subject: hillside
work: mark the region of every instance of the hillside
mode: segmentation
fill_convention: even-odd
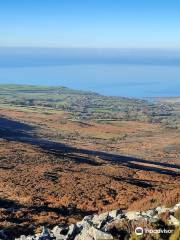
[[[0,197],[0,228],[17,237],[21,234],[32,233],[42,225],[51,228],[60,223],[75,223],[88,214],[101,213],[115,209],[132,210],[145,210],[162,205],[169,207],[174,205],[180,201],[179,187],[180,183],[180,167],[179,163],[180,157],[180,141],[178,99],[173,103],[172,99],[161,99],[149,101],[116,97],[107,97],[94,93],[72,90],[66,88],[7,85],[1,85],[0,90]]]
[[[112,121],[121,120],[136,120],[148,122],[160,122],[169,127],[175,128],[179,127],[180,112],[179,107],[180,102],[177,97],[177,104],[171,104],[171,99],[164,101],[161,99],[154,101],[150,101],[117,97],[109,97],[94,93],[68,89],[64,87],[49,87],[37,86],[15,85],[0,85],[0,96],[1,104],[8,106],[30,108],[43,108],[66,111],[69,113],[69,117],[73,119],[84,120]]]
[[[41,233],[36,233],[34,236],[24,237],[24,240],[30,240],[35,239],[40,240],[44,239],[49,240],[68,240],[72,239],[79,240],[118,240],[125,239],[136,240],[140,239],[159,240],[163,239],[178,240],[180,237],[180,203],[170,208],[166,208],[162,206],[146,211],[141,212],[131,211],[124,211],[120,209],[115,210],[98,215],[93,215],[85,216],[83,220],[74,224],[68,225],[64,224],[56,225],[52,230],[43,227]],[[23,236],[22,237],[15,240],[22,240]]]

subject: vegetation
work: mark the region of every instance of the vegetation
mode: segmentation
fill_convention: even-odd
[[[0,85],[0,103],[4,106],[31,108],[44,108],[52,110],[65,111],[69,113],[69,117],[74,119],[83,120],[111,121],[124,120],[136,120],[144,122],[163,123],[164,126],[174,128],[179,128],[180,110],[180,100],[175,103],[170,101],[170,98],[168,102],[166,98],[163,103],[163,99],[156,99],[149,101],[145,100],[133,99],[118,97],[109,97],[94,93],[69,89],[64,87],[29,86],[23,85]]]
[[[53,226],[62,222],[67,223],[72,223],[92,213],[98,213],[120,208],[131,210],[144,210],[163,205],[170,207],[180,201],[179,186],[179,161],[180,157],[179,116],[179,99],[165,99],[142,100],[114,97],[106,97],[95,93],[72,90],[62,87],[49,87],[14,85],[0,85],[0,184],[1,188],[0,211],[0,217],[1,227],[17,233],[25,234],[20,227],[29,231],[33,231],[42,225]],[[179,219],[179,212],[177,211],[174,216]],[[178,231],[176,230],[173,240],[177,237]],[[136,236],[131,236],[131,239],[136,239]],[[166,216],[161,217],[166,220]]]

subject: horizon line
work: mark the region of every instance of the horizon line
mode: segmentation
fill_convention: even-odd
[[[97,92],[99,91],[83,90],[74,88],[65,86],[64,85],[60,85],[40,84],[36,84],[18,83],[1,83],[0,81],[0,87],[3,86],[15,86],[33,87],[56,88],[64,88],[68,90],[79,91],[89,93],[97,94],[102,96],[111,97],[116,97],[132,99],[139,99],[144,100],[148,98],[154,99],[160,98],[158,99],[167,98],[180,98],[180,95],[176,95],[174,96],[170,95],[166,96],[147,96],[141,97],[131,96],[127,96],[109,95],[104,94]],[[1,92],[1,88],[0,90]]]
[[[80,50],[180,50],[180,47],[57,47],[39,46],[0,46],[0,49],[56,49],[63,50],[61,49],[67,50],[65,49]]]

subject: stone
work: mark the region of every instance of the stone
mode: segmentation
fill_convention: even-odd
[[[58,226],[55,226],[52,230],[52,232],[56,240],[63,240],[74,239],[75,237],[80,231],[78,227],[76,225],[72,224],[70,226],[64,225],[66,224],[62,224]]]
[[[84,222],[82,226],[82,228],[81,232],[85,231],[88,232],[89,230],[89,228],[90,230],[93,225],[91,222]]]
[[[113,236],[111,234],[107,233],[106,233],[95,228],[91,229],[93,230],[93,236],[94,240],[103,240],[101,239],[106,240],[113,240]]]
[[[19,238],[14,240],[26,240],[26,236],[24,235],[23,235]]]
[[[172,209],[171,207],[170,211],[175,212],[180,208],[180,203],[176,204]]]
[[[109,213],[108,217],[108,221],[115,220],[115,219],[119,219],[119,220],[123,218],[125,216],[124,212],[120,209],[116,210],[114,210],[110,212]]]
[[[93,219],[92,220],[93,225],[94,225],[99,229],[100,229],[105,225],[108,220],[109,213],[108,212],[98,215],[94,215]]]
[[[69,230],[67,234],[67,239],[74,239],[75,237],[79,232],[79,228],[77,228],[77,226],[73,224],[72,223],[69,227]]]
[[[180,221],[173,216],[171,214],[170,217],[169,223],[174,226],[178,226],[176,227],[180,226]]]
[[[149,217],[155,216],[156,214],[156,213],[155,209],[150,209],[152,210],[149,210],[146,212]]]
[[[83,219],[83,221],[91,221],[93,217],[93,215],[87,215],[89,216],[85,216]]]
[[[14,239],[17,240],[36,240],[36,238],[32,236],[27,236],[27,237],[23,235],[19,238]]]
[[[115,219],[116,218],[118,214],[118,210],[112,210],[114,211],[110,211],[108,215],[108,219],[110,216],[110,218]]]
[[[82,232],[75,237],[75,240],[112,240],[113,238],[111,234],[107,233],[104,232],[98,229],[93,226],[91,226],[91,227],[87,229],[83,229]]]
[[[141,218],[140,212],[132,211],[130,211],[126,213],[125,216],[126,216],[128,220],[139,220],[137,219]]]
[[[159,218],[156,214],[156,216],[148,219],[148,222],[151,223],[156,223],[159,219]]]
[[[144,222],[151,223],[156,223],[160,218],[160,214],[168,211],[170,215],[169,216],[169,224],[175,227],[180,225],[180,221],[174,217],[174,213],[180,208],[180,202],[172,208],[159,207],[146,211],[138,212],[140,211],[127,211],[127,212],[120,210],[115,210],[97,215],[86,216],[83,220],[74,224],[69,225],[61,224],[53,228],[52,231],[44,227],[42,233],[35,236],[27,236],[29,237],[22,236],[15,240],[103,240],[110,240],[114,237],[109,233],[112,225],[118,225],[123,219],[128,223],[129,220],[138,220],[142,219]],[[1,235],[5,233],[0,230],[0,240],[8,240],[8,238],[5,238]]]
[[[89,232],[92,227],[93,226],[91,222],[85,221],[84,220],[81,226],[82,227],[78,229],[80,230],[79,234],[76,235],[75,240],[94,240],[93,238],[89,233]]]
[[[65,240],[66,238],[66,236],[69,230],[69,228],[63,225],[58,225],[60,226],[55,226],[52,230],[52,232],[53,234],[56,239],[57,240]]]
[[[80,233],[82,234],[78,234],[75,238],[74,240],[94,240],[92,236],[91,236],[87,233]]]
[[[168,208],[162,207],[158,207],[155,209],[158,213],[159,214],[163,213],[169,210]]]

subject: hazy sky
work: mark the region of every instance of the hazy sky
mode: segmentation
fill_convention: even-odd
[[[0,3],[0,46],[39,47],[93,47],[97,48],[101,47],[130,48],[180,48],[180,0],[2,0]]]

